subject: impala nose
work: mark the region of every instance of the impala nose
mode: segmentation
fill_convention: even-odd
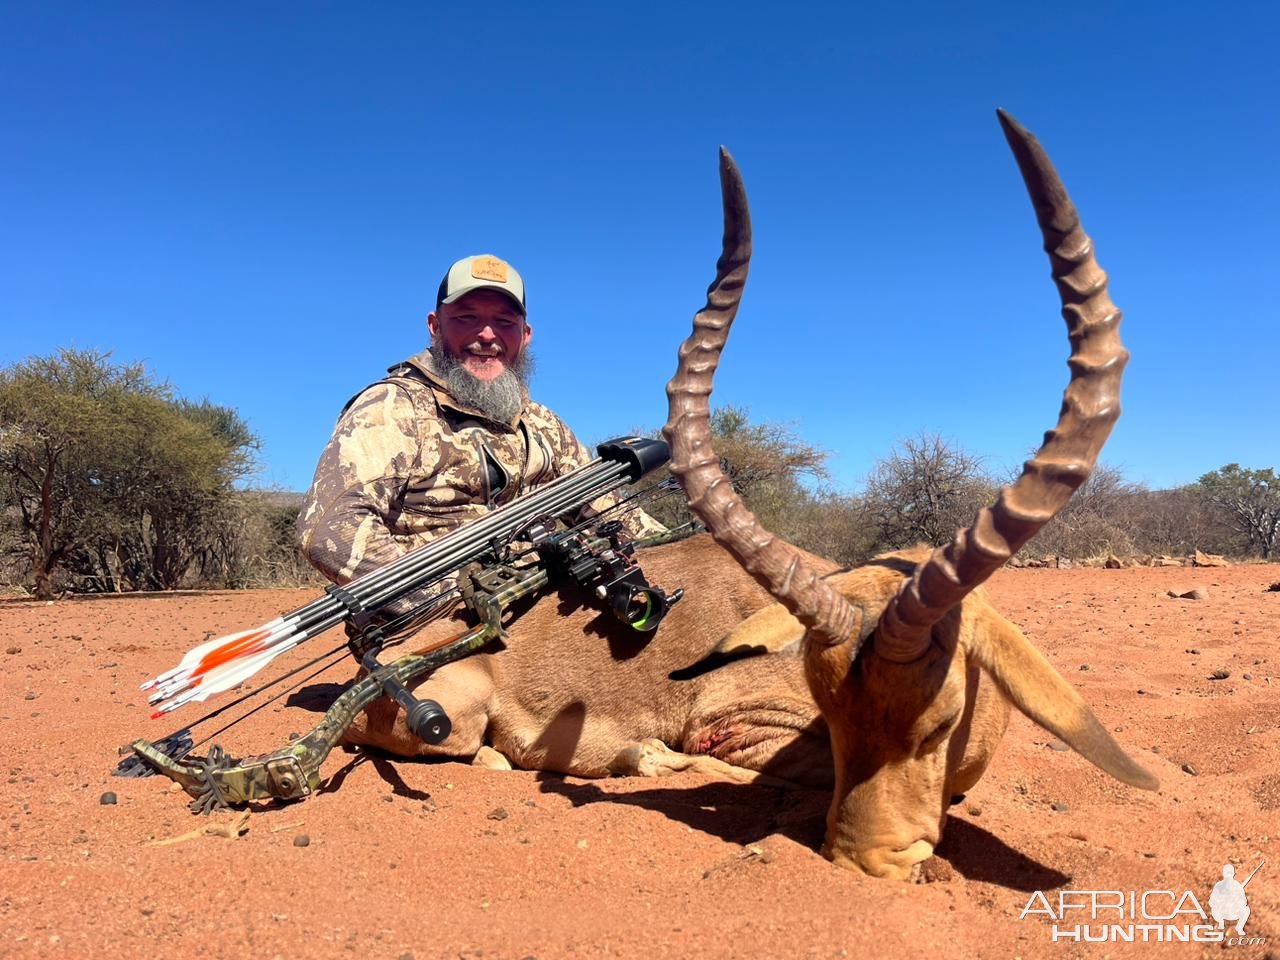
[[[910,881],[918,878],[920,865],[933,854],[934,845],[925,840],[918,840],[903,848],[879,847],[856,851],[850,857],[837,853],[831,856],[832,861],[841,866],[855,869],[873,877],[903,881]]]

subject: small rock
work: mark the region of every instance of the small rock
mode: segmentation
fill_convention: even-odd
[[[1151,748],[1152,752],[1158,754],[1161,752],[1159,745],[1153,745]]]
[[[982,813],[981,808],[976,806],[971,806],[967,808],[967,813],[971,816],[976,817],[980,817]]]
[[[429,795],[422,801],[421,810],[425,813],[435,813],[437,810],[437,806],[434,800]]]
[[[1266,592],[1280,592],[1280,580],[1271,584],[1266,588]]]
[[[1192,655],[1199,655],[1201,651],[1197,648],[1187,648],[1185,652]]]
[[[117,796],[114,792],[108,791],[101,794],[99,803],[102,805],[116,805],[118,801]]]
[[[1210,674],[1209,679],[1214,680],[1223,680],[1230,677],[1230,671],[1223,669],[1217,669]]]
[[[1079,668],[1080,672],[1087,672],[1090,668],[1089,664],[1081,664]]]
[[[1072,831],[1067,834],[1069,838],[1082,842],[1088,842],[1087,835],[1079,831]]]
[[[293,846],[301,848],[309,846],[311,841],[309,835],[305,834],[299,834],[294,837],[292,842]]]
[[[1066,752],[1070,750],[1070,747],[1066,744],[1058,740],[1051,740],[1048,744],[1049,749],[1060,752]]]
[[[1068,805],[1062,802],[1053,802],[1050,808],[1057,812],[1068,812]]]
[[[1155,859],[1158,855],[1154,852],[1144,852],[1142,857],[1149,859]]]
[[[1202,567],[1224,567],[1229,566],[1229,562],[1221,555],[1208,554],[1196,549],[1193,555],[1192,561],[1193,566]]]
[[[289,741],[295,741],[301,738],[301,734],[297,731],[289,733],[288,738]]]
[[[21,648],[17,646],[11,646],[6,649],[6,653],[10,655],[15,655],[21,652]]]
[[[502,807],[498,807],[487,813],[487,819],[497,821],[505,820],[508,816],[508,812]]]
[[[24,696],[24,700],[31,701],[37,699],[37,694],[29,691]]]
[[[1192,776],[1198,776],[1198,770],[1192,763],[1188,762],[1182,765],[1181,769],[1186,773]]]
[[[1247,681],[1253,680],[1253,674],[1249,673],[1242,674],[1242,678]]]
[[[921,862],[918,881],[925,883],[947,882],[954,879],[954,870],[946,860],[934,855]]]

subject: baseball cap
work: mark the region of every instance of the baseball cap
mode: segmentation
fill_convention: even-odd
[[[482,254],[464,258],[453,263],[442,280],[437,293],[437,305],[453,303],[462,296],[480,288],[492,288],[504,292],[519,304],[523,313],[526,309],[524,283],[520,275],[511,265],[491,254]]]

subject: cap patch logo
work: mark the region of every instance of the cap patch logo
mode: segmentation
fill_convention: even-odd
[[[503,283],[508,282],[508,265],[495,257],[487,256],[473,258],[471,266],[471,276],[476,279],[493,281]]]

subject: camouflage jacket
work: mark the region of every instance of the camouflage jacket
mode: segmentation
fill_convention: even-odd
[[[434,370],[430,353],[425,351],[390,368],[388,377],[361,391],[343,410],[318,465],[297,524],[300,547],[308,561],[333,582],[347,583],[591,460],[591,455],[559,417],[543,405],[528,399],[513,423],[498,423],[454,400]],[[665,529],[641,511],[633,509],[621,517],[634,537],[660,533]],[[389,608],[388,614],[400,614],[422,597],[411,596]],[[592,505],[601,510],[611,501],[599,500]]]

